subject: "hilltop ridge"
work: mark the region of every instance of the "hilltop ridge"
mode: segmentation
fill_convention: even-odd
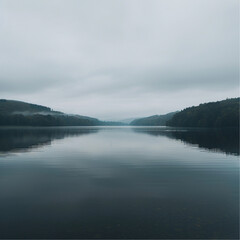
[[[165,126],[167,121],[173,117],[173,115],[177,113],[178,112],[172,112],[167,114],[161,115],[155,115],[147,117],[141,118],[136,119],[131,122],[130,125],[135,126]]]
[[[27,112],[31,113],[44,112],[51,112],[51,108],[35,104],[23,102],[22,101],[12,100],[0,99],[0,114],[13,114],[16,112]]]
[[[221,100],[223,101],[212,102],[201,104],[198,106],[189,107],[175,114],[172,118],[165,123],[169,126],[180,127],[239,127],[239,98],[230,98],[232,99]]]
[[[136,119],[130,122],[129,125],[134,126],[162,126],[185,127],[239,127],[239,98],[233,98],[215,102],[204,103],[197,106],[189,107],[180,111],[172,112],[162,115],[155,115]],[[128,125],[127,123],[110,121],[101,121],[96,118],[85,116],[69,114],[66,114],[62,112],[52,110],[51,108],[45,106],[29,103],[13,100],[0,99],[0,126],[7,126],[5,125],[14,126],[113,126]]]
[[[51,108],[40,105],[29,103],[13,100],[0,99],[0,125],[29,126],[93,126],[103,124],[98,119],[85,116],[75,115],[70,115],[57,111],[52,110]]]

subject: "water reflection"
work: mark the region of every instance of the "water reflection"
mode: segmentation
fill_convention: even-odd
[[[199,147],[205,149],[217,152],[223,152],[227,154],[239,155],[239,134],[238,129],[197,129],[163,128],[133,128],[134,132],[149,134],[153,136],[165,136],[169,138],[180,140],[185,143]]]
[[[66,127],[60,128],[62,127],[45,127],[47,128],[42,127],[38,128],[24,127],[23,128],[19,127],[10,127],[8,128],[0,128],[0,153],[13,152],[20,152],[18,151],[24,152],[35,148],[39,148],[47,145],[51,145],[52,141],[58,139],[62,139],[66,137],[85,135],[88,134],[95,133],[99,130],[96,128],[86,128]]]
[[[30,151],[26,153],[10,154],[0,160],[0,239],[96,239],[134,239],[138,238],[145,239],[239,239],[239,159],[233,155],[217,154],[207,151],[197,151],[191,147],[173,139],[178,139],[201,145],[200,137],[193,137],[189,141],[186,129],[157,128],[124,128],[22,128],[1,129],[1,149],[6,152],[24,150],[51,143],[51,147],[42,147],[40,151]],[[209,137],[213,142],[216,137],[206,133],[203,138]],[[62,141],[53,141],[67,137]],[[197,136],[201,133],[193,132]]]
[[[52,141],[65,138],[65,137],[78,136],[95,133],[102,131],[117,129],[112,127],[89,127],[53,127],[27,128],[14,127],[12,128],[0,128],[0,153],[27,151],[35,148],[39,148],[47,145],[51,145]],[[223,152],[227,154],[239,155],[240,152],[239,147],[239,134],[237,129],[186,129],[162,127],[138,127],[128,128],[120,127],[120,129],[124,129],[127,131],[131,130],[137,133],[142,133],[154,136],[165,136],[169,138],[179,140],[185,143],[216,152]]]

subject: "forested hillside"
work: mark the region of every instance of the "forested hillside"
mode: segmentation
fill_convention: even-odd
[[[163,115],[156,115],[148,117],[136,119],[131,122],[130,125],[135,126],[165,126],[167,121],[172,118],[172,116],[177,112],[173,112]]]
[[[47,112],[51,112],[51,109],[47,107],[39,105],[23,102],[19,101],[11,100],[0,99],[0,114],[13,114],[21,112],[24,113],[28,113]]]
[[[60,112],[54,111],[47,107],[34,104],[27,103],[19,101],[0,99],[0,125],[17,126],[88,126],[101,125],[101,122],[97,119],[83,116],[75,115],[68,115]]]
[[[167,126],[184,127],[239,127],[239,98],[231,98],[233,99],[222,100],[224,101],[213,102],[202,104],[196,107],[190,107],[183,110],[175,114],[171,119],[167,121]]]

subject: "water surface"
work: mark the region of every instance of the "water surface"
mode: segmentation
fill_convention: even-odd
[[[160,127],[149,128],[111,127],[61,127],[59,128],[0,128],[0,238],[147,238],[192,239],[196,238],[209,239],[237,239],[239,235],[239,142],[237,130],[179,129]]]

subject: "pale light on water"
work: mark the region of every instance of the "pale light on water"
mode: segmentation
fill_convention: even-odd
[[[238,135],[236,131],[199,130],[162,128],[138,128],[120,127],[88,128],[7,128],[0,129],[0,229],[0,238],[226,238],[231,239],[238,238],[239,211],[239,162]]]

